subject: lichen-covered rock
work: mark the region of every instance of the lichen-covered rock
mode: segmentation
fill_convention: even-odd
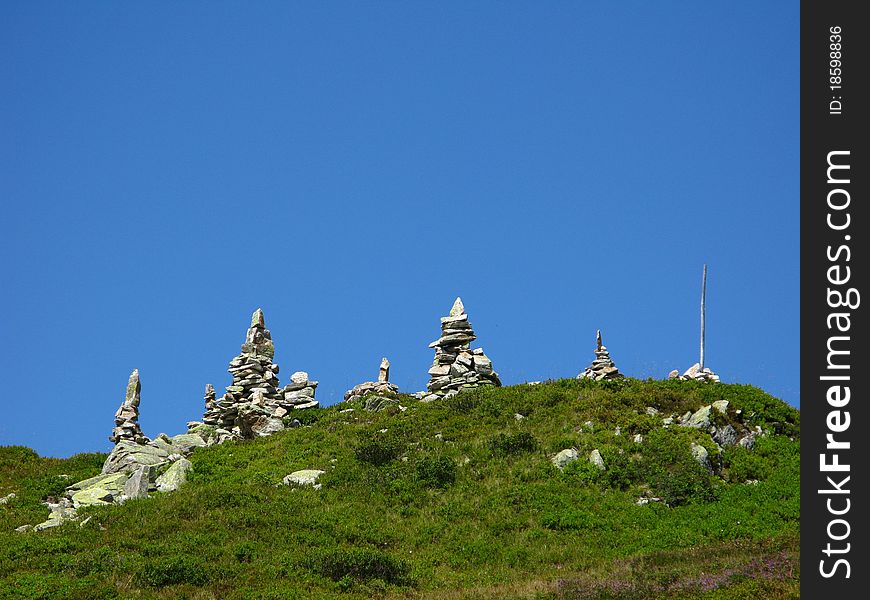
[[[680,424],[685,427],[700,429],[705,429],[709,428],[711,423],[710,419],[712,407],[711,405],[705,405],[687,417],[684,416]]]
[[[72,493],[72,501],[75,508],[86,506],[91,506],[111,504],[118,492],[113,492],[99,486],[95,486]]]
[[[169,462],[168,458],[170,454],[168,450],[149,444],[139,444],[127,441],[123,441],[117,444],[105,461],[102,471],[104,474],[125,471],[131,472],[141,465],[146,465],[157,467]]]
[[[184,483],[186,482],[188,473],[192,468],[192,464],[188,459],[181,458],[173,463],[164,473],[157,478],[156,483],[157,490],[163,492],[169,492],[174,491]]]

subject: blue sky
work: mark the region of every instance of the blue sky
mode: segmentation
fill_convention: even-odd
[[[708,263],[707,364],[727,382],[751,383],[799,406],[799,3],[487,2],[31,3],[0,5],[0,202],[2,206],[0,325],[0,444],[27,444],[46,456],[105,450],[130,371],[138,367],[142,381],[141,425],[147,435],[179,433],[202,414],[204,385],[228,386],[227,362],[238,352],[253,310],[263,307],[284,382],[297,369],[320,381],[318,399],[332,405],[354,384],[375,378],[381,355],[391,358],[391,378],[404,391],[424,390],[441,317],[461,294],[479,339],[506,384],[574,376],[592,361],[597,327],[619,368],[629,376],[662,378],[697,361],[701,264]]]

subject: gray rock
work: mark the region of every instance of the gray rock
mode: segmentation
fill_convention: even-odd
[[[31,524],[26,524],[21,526],[14,529],[15,532],[20,533],[24,533],[34,528]]]
[[[636,443],[642,443],[644,438],[643,437],[641,434],[635,434],[633,441]]]
[[[143,498],[147,498],[150,485],[151,485],[152,467],[145,465],[141,465],[127,480],[123,489],[123,495],[128,499]]]
[[[256,435],[261,437],[271,435],[284,429],[283,421],[279,418],[274,417],[265,420],[252,429]]]
[[[646,408],[645,406],[645,412],[646,414],[651,416],[655,416],[659,414],[659,410],[651,406],[647,406]]]
[[[16,494],[14,492],[8,494],[0,499],[0,505],[4,505],[6,504],[15,498],[16,498]]]
[[[187,480],[187,474],[192,468],[192,463],[186,459],[183,458],[173,463],[164,473],[157,478],[156,483],[158,491],[167,492],[173,491],[177,489]]]
[[[309,381],[309,373],[302,371],[297,371],[292,374],[290,378],[293,383],[300,384],[305,383]]]
[[[84,506],[94,506],[111,504],[117,492],[114,493],[101,487],[92,487],[73,493],[71,497],[74,507],[77,508]]]
[[[118,490],[122,489],[127,476],[124,472],[103,474],[80,481],[67,487],[67,492],[75,492],[94,487],[98,487],[109,490],[110,489]]]
[[[736,444],[738,435],[734,427],[729,424],[722,427],[717,428],[712,436],[714,441],[720,446],[724,448],[732,446]]]
[[[726,414],[729,405],[729,401],[725,400],[720,400],[712,403],[712,407],[720,413],[724,415]]]
[[[693,458],[703,467],[708,471],[712,473],[713,470],[708,451],[701,445],[693,442],[691,448]]]
[[[737,441],[737,445],[742,448],[751,449],[754,445],[757,436],[754,432],[749,432]]]
[[[603,458],[600,453],[598,449],[594,449],[590,454],[588,458],[589,462],[594,465],[601,470],[605,470],[606,468]]]
[[[326,472],[322,470],[310,469],[296,471],[284,477],[283,482],[286,485],[294,484],[302,486],[307,485],[315,486],[319,477]]]
[[[573,461],[578,459],[579,455],[577,448],[570,448],[568,449],[564,449],[552,457],[551,461],[555,466],[561,470],[563,470],[566,465]]]
[[[131,472],[143,464],[156,467],[168,463],[169,451],[150,445],[145,445],[127,441],[123,441],[118,443],[107,458],[102,469],[104,474],[125,471]]]
[[[705,405],[687,418],[685,418],[681,421],[681,425],[692,428],[703,429],[707,429],[710,425],[711,405]]]
[[[668,375],[668,379],[671,380],[675,379],[679,379],[680,375],[679,371],[675,369],[671,371],[670,371]]]
[[[300,404],[296,404],[294,407],[295,410],[302,410],[312,408],[319,408],[319,401],[314,400],[312,401]]]

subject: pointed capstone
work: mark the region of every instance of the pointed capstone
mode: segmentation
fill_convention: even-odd
[[[601,352],[603,345],[602,338],[600,330],[597,330],[597,346],[596,350]]]
[[[263,310],[259,308],[253,313],[251,320],[251,327],[265,328],[265,320]]]
[[[461,297],[457,297],[449,314],[449,316],[454,317],[465,313],[465,309]]]
[[[390,361],[385,357],[383,357],[379,369],[378,382],[388,382],[389,380]]]
[[[141,387],[138,369],[134,369],[129,378],[124,404],[130,406],[139,406]]]

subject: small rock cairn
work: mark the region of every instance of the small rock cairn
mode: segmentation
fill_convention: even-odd
[[[344,401],[353,401],[368,395],[393,394],[398,393],[399,389],[397,385],[389,382],[389,376],[390,362],[385,356],[381,362],[379,370],[378,380],[373,382],[369,381],[358,384],[344,394]]]
[[[592,379],[597,381],[621,378],[624,377],[618,370],[607,349],[603,344],[600,329],[597,332],[597,346],[595,351],[596,359],[582,372],[578,374],[577,379]]]
[[[307,373],[299,371],[293,374],[288,385],[280,390],[278,376],[279,366],[273,362],[274,346],[269,330],[265,326],[264,312],[258,308],[253,314],[245,342],[241,347],[241,353],[230,362],[228,370],[233,379],[224,396],[218,399],[211,384],[206,385],[203,423],[246,437],[271,433],[284,429],[280,419],[295,409],[315,408],[320,404],[313,398],[318,382],[309,380]]]
[[[117,444],[122,441],[128,441],[143,445],[149,441],[142,431],[138,422],[141,386],[138,369],[134,369],[130,375],[126,391],[125,399],[115,414],[115,426],[109,439],[113,443]]]
[[[690,380],[710,382],[719,382],[720,380],[719,376],[717,375],[708,368],[701,368],[699,363],[695,363],[681,375],[677,369],[673,370],[668,374],[668,379]]]
[[[428,346],[436,350],[433,365],[428,371],[431,377],[427,387],[429,393],[421,399],[427,402],[454,395],[464,389],[489,385],[502,386],[498,375],[493,369],[491,360],[485,355],[482,348],[471,350],[470,345],[476,338],[461,300],[458,296],[448,316],[441,318],[442,336]]]

